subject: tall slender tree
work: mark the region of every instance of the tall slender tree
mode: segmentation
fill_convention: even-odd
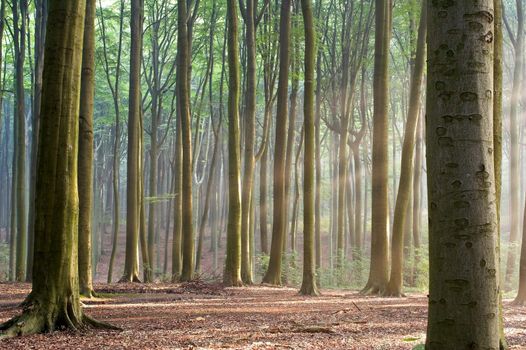
[[[227,16],[228,26],[227,33],[229,80],[228,115],[228,160],[228,196],[229,204],[227,228],[227,242],[225,268],[223,279],[223,283],[227,286],[242,286],[241,271],[242,240],[241,235],[241,187],[240,170],[241,166],[240,155],[239,107],[240,71],[238,39],[238,30],[237,9],[235,0],[228,0],[227,5]]]
[[[315,209],[314,205],[315,197],[315,111],[314,104],[315,98],[314,94],[315,88],[314,73],[315,75],[316,49],[316,37],[312,6],[311,0],[301,0],[304,24],[305,38],[305,61],[304,116],[304,136],[305,150],[304,173],[304,235],[303,280],[300,293],[304,295],[317,295],[318,293],[315,276],[316,267],[315,260]]]
[[[281,271],[283,246],[287,220],[284,215],[286,203],[285,188],[285,169],[287,124],[288,110],[288,83],[289,75],[291,11],[291,5],[290,0],[283,0],[281,3],[280,18],[279,43],[280,47],[279,56],[279,73],[277,93],[277,105],[275,129],[274,162],[274,177],[273,190],[274,196],[273,219],[271,246],[269,265],[262,282],[277,285],[281,285]]]
[[[26,177],[25,173],[26,161],[26,127],[24,74],[26,50],[27,20],[28,0],[14,1],[12,5],[14,40],[15,68],[15,75],[16,125],[14,138],[16,141],[16,153],[14,154],[16,167],[16,221],[17,225],[16,248],[16,270],[15,277],[17,281],[25,281],[27,250],[27,217],[25,192],[26,188]]]
[[[194,250],[194,240],[192,200],[192,144],[191,125],[189,79],[190,61],[189,41],[191,37],[188,32],[188,13],[186,0],[178,0],[178,37],[177,46],[178,50],[177,75],[177,99],[181,132],[180,130],[182,152],[181,171],[182,178],[181,191],[181,195],[182,207],[181,211],[182,239],[182,263],[180,280],[184,281],[189,281],[193,279],[195,255]]]
[[[44,48],[46,32],[47,14],[47,1],[41,0],[35,1],[35,21],[34,44],[34,82],[33,91],[31,149],[30,171],[28,217],[28,251],[26,271],[26,281],[30,282],[32,279],[34,243],[34,222],[35,200],[36,172],[37,166],[36,162],[37,158],[39,127],[39,120],[41,101],[42,79],[44,60]]]
[[[131,5],[131,19],[130,24],[131,30],[129,100],[128,123],[128,129],[127,194],[126,225],[126,242],[124,274],[120,281],[125,282],[139,282],[138,272],[139,268],[138,256],[139,242],[140,189],[139,182],[142,178],[139,173],[140,167],[140,143],[141,95],[140,87],[141,75],[142,43],[143,20],[144,4],[143,0],[132,0]]]
[[[96,0],[86,0],[85,22],[83,38],[84,42],[83,46],[81,80],[79,118],[78,173],[79,214],[78,229],[78,262],[80,294],[86,297],[94,296],[92,278],[92,228],[91,224],[92,218],[93,192],[93,160],[94,156],[93,141],[94,86],[95,70],[95,32]]]
[[[383,292],[388,282],[388,232],[387,228],[388,218],[388,120],[388,59],[391,27],[392,7],[391,1],[381,0],[376,0],[375,4],[376,22],[374,72],[373,90],[374,96],[373,135],[372,166],[372,205],[373,209],[371,220],[371,258],[369,279],[362,293],[377,294]]]
[[[508,291],[512,289],[512,278],[515,276],[517,255],[517,243],[519,238],[520,228],[520,191],[516,190],[520,185],[520,156],[519,133],[520,126],[518,118],[519,110],[519,104],[522,92],[522,88],[524,57],[524,12],[522,0],[516,0],[517,26],[517,31],[513,43],[515,53],[514,57],[513,84],[510,102],[510,126],[510,183],[510,237],[506,268],[504,288]]]

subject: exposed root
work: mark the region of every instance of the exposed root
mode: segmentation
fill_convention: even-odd
[[[81,312],[79,316],[70,302],[60,310],[56,314],[50,310],[40,308],[36,302],[30,303],[26,300],[22,314],[14,317],[6,322],[0,325],[0,340],[21,336],[33,334],[51,332],[57,329],[78,332],[91,328],[96,329],[121,330],[120,328],[106,323],[94,320]]]
[[[405,298],[406,296],[405,294],[399,291],[392,291],[386,290],[380,295],[383,297],[401,298]]]
[[[82,292],[81,290],[80,294],[81,298],[86,299],[100,298],[99,297],[99,295],[92,289]]]
[[[319,296],[320,294],[319,290],[317,288],[314,284],[310,283],[306,283],[308,284],[302,284],[299,294],[305,296]]]
[[[370,282],[358,293],[365,296],[378,296],[382,295],[384,290],[385,290],[385,287],[380,286]]]
[[[102,329],[111,330],[122,331],[123,329],[121,328],[105,322],[99,321],[96,320],[86,315],[83,315],[83,322],[88,325],[94,329]]]
[[[138,276],[134,275],[135,276],[123,276],[119,281],[118,279],[118,283],[142,283]]]

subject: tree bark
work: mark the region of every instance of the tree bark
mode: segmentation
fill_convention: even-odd
[[[228,194],[229,204],[227,228],[227,242],[225,268],[223,279],[223,283],[227,286],[241,286],[243,282],[241,278],[242,250],[241,215],[241,187],[240,170],[241,166],[240,155],[239,106],[240,71],[238,37],[238,30],[237,9],[235,0],[228,0],[227,4],[228,38],[227,42],[228,48],[229,84],[228,111],[228,153],[229,157],[228,166]],[[248,238],[248,230],[246,235]]]
[[[388,60],[391,25],[391,1],[376,0],[376,17],[375,53],[374,68],[374,101],[372,167],[372,213],[371,222],[371,258],[369,279],[362,293],[367,294],[377,294],[383,292],[388,282],[388,219],[389,214],[388,201]]]
[[[123,282],[139,282],[138,272],[139,270],[138,262],[140,211],[140,190],[138,183],[141,177],[139,172],[140,168],[139,160],[140,154],[140,143],[141,95],[140,87],[141,73],[142,39],[144,5],[143,0],[132,0],[131,5],[131,22],[130,75],[128,129],[127,194],[126,235],[126,244],[124,274],[121,280]]]
[[[486,0],[474,3],[452,2],[445,6],[430,1],[428,5],[429,22],[428,31],[428,52],[427,115],[426,119],[430,245],[430,284],[428,326],[426,347],[433,349],[456,349],[473,347],[498,349],[500,341],[499,327],[500,317],[499,307],[498,246],[498,214],[495,161],[494,156],[494,50],[494,0]]]
[[[15,277],[16,281],[25,281],[27,251],[27,219],[25,191],[26,187],[25,165],[26,159],[26,133],[25,110],[24,68],[26,44],[26,34],[28,4],[27,0],[13,2],[13,17],[15,68],[15,78],[16,121],[16,126],[14,138],[16,142],[16,214],[17,231],[16,240],[16,265]]]
[[[96,0],[86,0],[85,23],[84,27],[81,82],[79,117],[78,172],[79,211],[78,234],[78,255],[79,289],[81,295],[89,298],[94,296],[92,276],[92,229],[91,225],[93,197],[93,160],[94,156],[93,141],[93,129],[95,62],[95,30]]]
[[[304,24],[305,38],[305,62],[304,117],[304,142],[305,146],[304,163],[304,179],[303,190],[304,210],[303,223],[304,229],[303,276],[302,285],[300,291],[301,295],[319,295],[316,284],[315,243],[315,144],[315,116],[314,99],[315,84],[314,80],[316,55],[316,37],[311,0],[301,0]]]
[[[286,136],[288,111],[288,94],[289,62],[290,54],[289,50],[290,42],[290,28],[291,6],[290,0],[283,0],[281,3],[280,26],[280,53],[279,74],[277,96],[277,103],[274,156],[274,177],[273,190],[274,196],[273,219],[270,260],[268,268],[263,279],[263,283],[277,285],[281,285],[281,275],[283,244],[284,237],[286,229],[286,218],[283,214],[286,206],[285,185]]]
[[[194,249],[193,211],[192,188],[192,154],[191,125],[189,79],[190,56],[189,47],[190,36],[188,35],[187,24],[188,16],[186,0],[178,0],[178,63],[177,67],[178,91],[178,100],[180,111],[180,119],[182,142],[182,187],[182,220],[182,269],[180,279],[182,281],[189,281],[193,279],[195,254]]]

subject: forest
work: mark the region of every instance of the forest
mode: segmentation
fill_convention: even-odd
[[[526,85],[525,1],[519,0],[0,0],[0,349],[412,349],[417,350],[526,349]]]

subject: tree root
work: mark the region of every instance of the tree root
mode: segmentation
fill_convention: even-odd
[[[382,295],[385,288],[384,286],[382,289],[382,287],[373,283],[368,283],[359,293],[360,295],[369,296],[378,296]]]
[[[122,330],[120,328],[104,322],[97,321],[82,313],[78,314],[73,306],[70,302],[59,310],[50,310],[39,307],[38,303],[30,302],[26,300],[22,314],[11,319],[0,325],[0,340],[21,336],[33,334],[51,332],[57,329],[62,330],[69,330],[74,332],[78,332],[90,329]]]
[[[320,294],[319,290],[311,283],[306,283],[308,284],[303,284],[300,289],[299,294],[305,296],[319,296]]]

